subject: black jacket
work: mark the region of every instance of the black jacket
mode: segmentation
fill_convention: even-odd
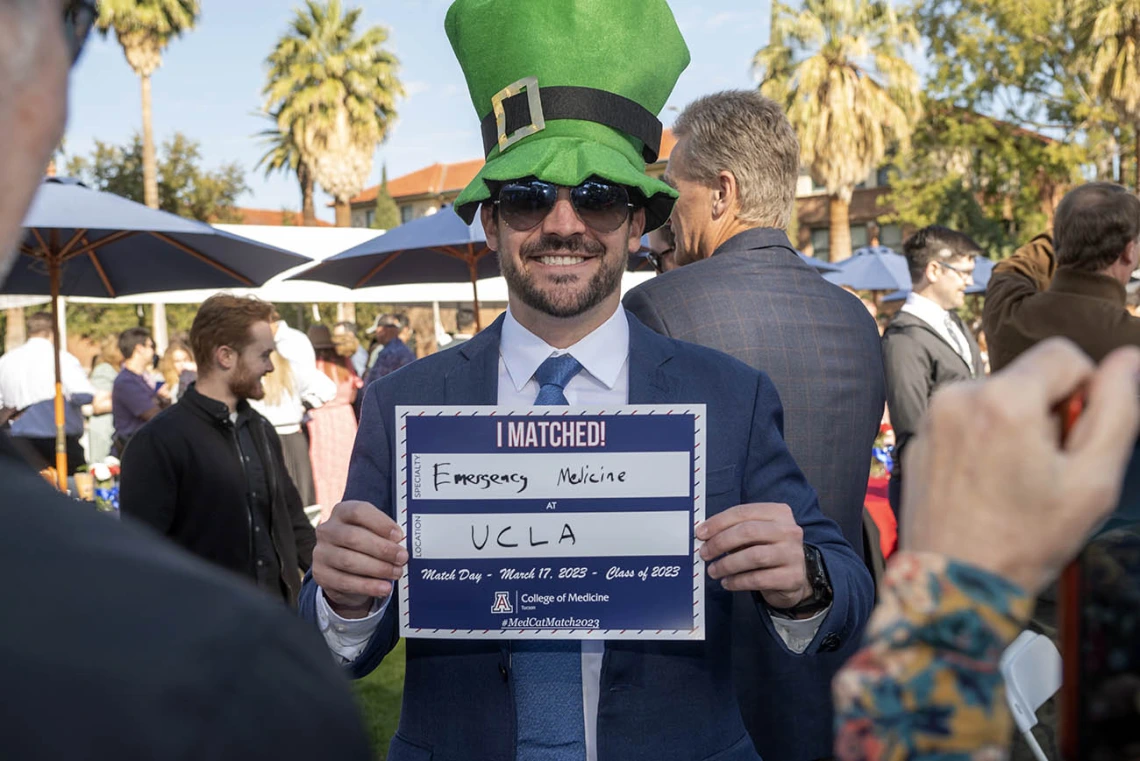
[[[106,761],[172,761],[194,758],[228,761],[277,761],[296,758],[369,759],[371,755],[347,681],[334,665],[320,636],[273,601],[168,543],[61,496],[21,460],[6,436],[0,433],[0,552],[10,573],[0,589],[0,671],[7,697],[0,715],[1,757],[26,761]]]
[[[255,580],[252,507],[247,494],[247,482],[234,426],[224,405],[200,395],[192,385],[176,404],[149,421],[132,439],[123,458],[120,501],[122,514],[143,521],[188,550],[223,567]],[[301,583],[301,573],[311,565],[315,536],[296,489],[286,471],[280,441],[271,423],[242,402],[241,413],[251,415],[251,429],[267,474],[271,506],[271,536],[280,562],[281,576],[290,603],[295,606]]]
[[[899,312],[885,330],[882,340],[884,364],[886,374],[888,407],[892,426],[896,436],[894,476],[896,480],[902,478],[901,458],[907,444],[917,431],[934,392],[945,385],[978,377],[983,373],[983,364],[979,348],[971,332],[952,311],[951,316],[965,337],[971,352],[975,373],[953,347],[924,320],[907,312]]]

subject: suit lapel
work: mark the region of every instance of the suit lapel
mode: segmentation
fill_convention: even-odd
[[[629,404],[663,404],[677,401],[676,396],[678,392],[677,382],[667,374],[665,368],[674,354],[672,342],[647,328],[632,314],[627,312],[630,336],[629,377]]]
[[[504,316],[500,316],[493,324],[458,348],[459,358],[451,371],[445,376],[445,405],[497,405],[498,368],[499,364],[499,347]]]

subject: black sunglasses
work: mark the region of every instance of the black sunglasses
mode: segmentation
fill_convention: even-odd
[[[623,186],[595,179],[590,179],[570,189],[571,204],[582,222],[597,232],[608,233],[615,231],[629,219],[633,206],[627,189]],[[504,184],[500,189],[495,203],[505,223],[514,230],[522,232],[529,231],[541,223],[555,206],[559,192],[559,186],[542,180],[533,179],[514,181]]]
[[[63,31],[73,65],[78,60],[98,13],[95,0],[67,0],[64,6],[63,17]]]

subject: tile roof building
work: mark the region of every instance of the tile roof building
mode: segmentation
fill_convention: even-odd
[[[388,190],[399,209],[402,223],[438,212],[443,206],[452,204],[461,191],[476,175],[484,164],[482,158],[450,164],[436,163],[388,181]],[[853,248],[876,243],[899,249],[902,242],[902,230],[896,225],[878,224],[877,220],[890,212],[878,205],[878,199],[887,193],[885,171],[875,173],[855,191],[850,208],[850,219]],[[796,205],[798,225],[797,246],[805,253],[828,259],[829,237],[829,200],[823,189],[814,185],[810,177],[803,173],[799,179]],[[370,227],[373,221],[375,202],[379,186],[373,186],[351,199],[352,227]],[[671,130],[666,129],[663,133],[659,160],[646,168],[649,175],[659,177],[665,172],[669,158],[677,142]]]

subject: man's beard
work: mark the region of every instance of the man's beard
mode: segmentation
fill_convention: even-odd
[[[229,383],[231,393],[239,400],[247,399],[259,400],[263,398],[265,394],[261,381],[261,376],[252,372],[239,357],[235,372]]]
[[[547,254],[555,255],[582,252],[597,256],[602,264],[584,290],[572,295],[562,295],[558,289],[553,293],[544,293],[510,256],[499,255],[500,270],[511,292],[518,296],[524,304],[542,313],[559,318],[575,317],[594,308],[619,289],[628,258],[609,255],[602,244],[579,235],[564,237],[553,235],[544,235],[537,240],[522,246],[519,254],[520,262],[532,257]],[[581,276],[574,274],[552,277],[554,284],[560,286],[576,283]]]

